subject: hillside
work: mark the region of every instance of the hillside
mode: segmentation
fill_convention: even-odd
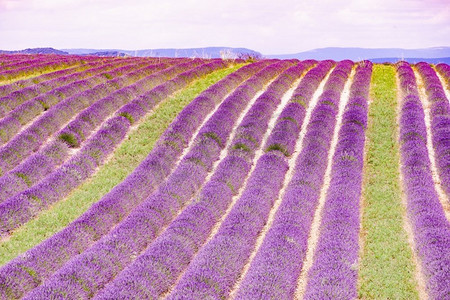
[[[439,47],[419,49],[386,48],[375,48],[329,47],[327,48],[320,48],[293,54],[265,55],[269,58],[288,59],[314,59],[318,60],[329,59],[339,60],[348,59],[357,61],[366,59],[367,60],[377,59],[377,62],[391,62],[395,58],[395,62],[409,58],[414,59],[425,59],[446,58],[450,57],[450,47]],[[379,60],[388,59],[384,61]]]
[[[450,253],[450,161],[450,66],[446,64],[410,63],[376,64],[369,61],[333,60],[262,59],[254,61],[195,58],[89,56],[81,55],[0,54],[0,299],[319,299],[445,299],[450,293],[449,261]]]
[[[71,54],[79,55],[96,53],[97,52],[114,51],[137,57],[186,57],[209,58],[221,58],[225,54],[229,55],[231,59],[241,54],[250,54],[259,57],[262,55],[258,52],[250,49],[244,48],[220,47],[204,47],[202,48],[183,48],[181,49],[169,48],[135,50],[111,49],[104,50],[94,49],[62,49]]]

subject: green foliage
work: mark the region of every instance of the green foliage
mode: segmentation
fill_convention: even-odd
[[[305,108],[306,110],[307,108],[307,107],[306,103],[304,99],[304,96],[298,96],[296,97],[290,101],[293,102],[294,102],[299,104]]]
[[[16,175],[16,176],[20,178],[26,183],[28,187],[30,187],[32,183],[28,176],[26,174],[19,172],[18,172],[14,174]]]
[[[205,135],[205,137],[213,139],[220,147],[222,147],[222,143],[219,137],[216,133],[212,132],[207,132],[203,134],[204,137]]]
[[[285,155],[287,157],[291,156],[290,155],[286,148],[282,145],[277,143],[273,144],[272,144],[265,149],[265,152],[275,151],[279,151]]]
[[[321,101],[320,104],[323,104],[331,106],[334,108],[336,108],[336,104],[331,101],[327,100],[323,101]]]
[[[286,120],[293,122],[298,128],[298,124],[297,120],[293,119],[295,118],[289,117],[282,117],[284,118],[280,118],[278,121],[278,122]]]
[[[395,70],[392,66],[374,65],[371,94],[373,102],[369,107],[369,119],[367,132],[367,152],[365,167],[363,190],[364,204],[362,208],[362,248],[359,275],[359,287],[358,291],[360,299],[418,299],[418,294],[415,286],[414,275],[414,268],[411,249],[407,241],[407,235],[403,228],[402,214],[405,212],[401,202],[401,193],[399,179],[399,147],[396,137],[396,111],[397,103]]]
[[[236,143],[232,148],[234,149],[238,149],[248,152],[252,151],[251,150],[246,144],[242,143]]]
[[[46,111],[51,107],[44,101],[39,99],[38,101],[41,105],[44,111]]]
[[[63,133],[59,135],[59,139],[63,141],[69,145],[70,147],[74,148],[78,146],[79,145],[77,140],[75,136],[73,134],[67,133]]]
[[[177,152],[179,149],[179,145],[174,141],[169,140],[165,140],[163,143],[168,146],[176,150]]]
[[[130,114],[126,112],[123,112],[119,113],[119,115],[125,117],[130,123],[131,124],[135,123],[134,122],[134,119],[131,114]]]
[[[197,165],[199,165],[204,168],[206,168],[206,166],[204,162],[197,158],[193,157],[189,158],[187,160],[192,162]]]

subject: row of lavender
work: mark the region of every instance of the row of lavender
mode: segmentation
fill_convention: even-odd
[[[193,68],[200,63],[200,66],[179,75],[175,78],[170,80],[161,76],[164,83],[145,93],[123,107],[118,115],[110,120],[87,141],[77,154],[43,179],[39,183],[8,199],[0,205],[0,235],[7,235],[13,229],[27,221],[49,205],[63,198],[94,172],[96,167],[102,164],[106,157],[123,138],[131,125],[131,121],[122,114],[134,115],[136,121],[157,104],[174,92],[182,88],[195,79],[226,65],[221,61],[215,61],[208,64],[194,61],[180,66],[177,71]],[[119,92],[108,97],[109,103],[124,103],[128,102],[120,99],[121,97],[127,99],[133,98],[140,94],[138,85],[134,86],[136,95],[131,90]],[[140,108],[140,114],[136,115],[136,106]],[[146,85],[142,84],[141,89],[146,90]],[[145,72],[141,72],[141,76],[145,76]]]
[[[85,213],[61,231],[39,245],[31,249],[24,255],[18,257],[0,269],[0,294],[6,298],[19,298],[40,284],[60,268],[71,258],[87,249],[113,228],[156,189],[167,177],[172,171],[183,150],[191,139],[193,134],[201,124],[206,115],[210,112],[222,101],[224,96],[234,89],[242,82],[269,63],[264,61],[243,67],[207,89],[182,110],[176,119],[160,138],[157,144],[145,160],[120,184],[115,187]]]
[[[1,54],[0,58],[1,64],[1,71],[9,70],[14,69],[18,69],[29,66],[37,65],[46,62],[54,62],[62,59],[64,62],[67,56],[48,55],[37,54],[31,55],[15,55]]]
[[[26,159],[20,164],[0,178],[0,202],[7,198],[17,193],[40,180],[69,158],[69,149],[78,147],[94,133],[96,128],[110,115],[139,95],[149,90],[157,85],[165,82],[178,74],[187,70],[191,66],[195,66],[190,63],[176,65],[166,69],[164,64],[151,65],[138,70],[124,76],[133,83],[118,90],[95,102],[90,106],[81,112],[67,125],[56,133],[56,138],[37,152]],[[122,115],[128,116],[124,111]]]
[[[275,200],[279,195],[288,168],[287,157],[293,153],[294,147],[304,119],[304,105],[308,106],[309,99],[304,98],[300,100],[294,95],[294,101],[300,101],[295,105],[289,106],[280,117],[289,121],[295,120],[298,125],[296,130],[289,131],[285,130],[278,131],[276,125],[273,134],[282,133],[275,140],[270,136],[265,147],[267,152],[259,160],[241,196],[221,225],[217,233],[192,261],[188,268],[171,293],[168,299],[177,299],[185,295],[193,298],[214,297],[223,298],[228,296],[236,281],[239,277],[242,269],[254,247],[255,242],[266,221]],[[325,88],[324,96],[331,91],[331,87],[342,81],[341,74],[350,73],[352,62],[340,62],[330,76],[329,84]],[[314,108],[308,129],[315,124],[322,123],[324,115],[320,110],[328,110],[328,98]],[[306,83],[304,87],[313,91],[332,65],[330,62],[322,62],[317,72],[323,76],[312,77],[312,82]],[[214,257],[223,257],[221,261],[215,260]],[[282,123],[278,125],[283,128]]]
[[[11,139],[7,144],[0,148],[0,171],[2,175],[17,165],[32,153],[37,151],[44,141],[62,127],[80,111],[87,108],[95,102],[126,86],[127,86],[153,72],[152,67],[144,67],[137,65],[119,67],[116,75],[122,75],[113,79],[106,79],[100,75],[93,76],[92,78],[75,82],[62,88],[63,92],[58,88],[56,93],[50,92],[38,97],[37,101],[32,100],[30,105],[36,107],[35,111],[24,109],[22,113],[35,115],[43,111],[32,124]],[[63,94],[67,93],[72,96],[66,98],[54,96],[61,93]],[[198,65],[202,62],[200,60],[191,62]],[[176,69],[172,68],[172,72],[176,72]],[[45,102],[42,106],[41,102]]]
[[[324,176],[327,165],[327,159],[337,115],[340,95],[353,64],[346,60],[336,67],[325,86],[323,94],[319,98],[318,103],[312,113],[303,142],[302,150],[298,157],[295,165],[292,179],[287,186],[280,205],[271,227],[267,233],[259,250],[251,264],[248,272],[237,293],[237,298],[251,299],[260,298],[266,295],[273,298],[293,298],[296,289],[298,277],[302,268],[308,246],[307,242],[314,214],[317,207]]]
[[[217,110],[200,130],[195,139],[192,147],[179,163],[176,168],[164,183],[149,197],[142,203],[122,222],[89,249],[70,261],[40,287],[31,292],[27,297],[52,297],[67,291],[72,295],[80,297],[91,297],[137,256],[173,219],[182,208],[188,203],[201,187],[214,162],[219,158],[220,152],[223,148],[240,113],[260,88],[287,66],[288,62],[280,62],[273,66],[269,66],[257,73],[223,101]]]
[[[2,71],[0,68],[0,82],[6,80],[13,80],[18,77],[29,76],[33,75],[37,73],[41,73],[54,71],[62,68],[66,68],[74,66],[84,62],[86,58],[81,56],[40,55],[34,60],[30,60],[22,61],[6,66]]]
[[[428,100],[431,105],[430,109],[431,131],[432,135],[431,139],[435,154],[436,164],[442,186],[449,197],[450,197],[450,130],[450,102],[447,98],[441,82],[433,68],[428,63],[420,63],[415,65],[423,80]],[[445,75],[450,76],[450,74]]]
[[[365,131],[367,124],[367,113],[369,89],[372,71],[372,64],[366,60],[358,64],[350,91],[349,99],[342,116],[342,124],[338,134],[337,144],[333,155],[330,184],[326,194],[319,231],[319,240],[314,254],[313,263],[307,276],[307,287],[304,295],[304,299],[322,299],[326,298],[347,299],[357,299],[357,291],[360,214],[360,204],[364,157]]]
[[[113,287],[109,287],[99,298],[107,298],[115,292],[126,294],[128,285],[132,285],[136,293],[140,286],[143,294],[147,296],[152,293],[158,294],[166,292],[178,280],[178,289],[184,289],[177,296],[184,295],[189,298],[215,297],[220,298],[225,296],[224,285],[230,289],[245,257],[245,252],[251,249],[251,236],[246,241],[241,234],[246,236],[245,229],[249,230],[251,226],[244,224],[250,221],[251,213],[257,211],[262,201],[270,202],[274,195],[278,190],[287,167],[282,156],[286,153],[281,147],[275,147],[271,145],[288,146],[296,139],[287,132],[282,133],[277,129],[289,126],[295,131],[294,126],[298,127],[293,119],[295,115],[295,108],[304,109],[299,103],[290,102],[282,111],[274,129],[269,136],[264,148],[267,153],[262,155],[246,183],[245,189],[223,222],[221,220],[230,201],[231,195],[222,198],[218,198],[215,191],[221,195],[235,191],[226,189],[223,183],[231,182],[237,186],[233,189],[243,188],[243,180],[248,174],[250,166],[250,161],[244,161],[238,156],[243,155],[235,150],[218,166],[224,168],[211,179],[211,185],[206,186],[202,194],[204,198],[198,205],[194,205],[186,213],[205,216],[208,221],[208,226],[204,228],[202,223],[190,221],[194,224],[198,224],[196,228],[189,227],[194,232],[196,236],[189,236],[191,243],[198,246],[198,250],[187,244],[172,250],[175,254],[167,254],[159,253],[164,236],[157,242],[136,265],[118,279]],[[262,142],[261,138],[262,134],[259,130],[264,130],[266,123],[257,124],[247,132],[246,123],[243,123],[242,134],[238,134],[232,147],[236,150],[250,151],[243,158],[253,159],[255,148]],[[314,92],[315,75],[324,76],[332,65],[330,62],[323,62],[306,74],[299,87],[295,90],[294,95],[298,95],[306,92],[310,89]],[[177,269],[177,254],[184,258],[188,258],[169,280],[163,277],[167,271]],[[207,244],[203,245],[210,234],[213,225],[220,225],[219,231]],[[267,105],[274,105],[278,102],[270,103],[276,99],[269,98]],[[231,175],[227,171],[228,165],[233,166]],[[255,122],[254,114],[249,116],[249,121]],[[146,278],[146,272],[150,271],[151,277]],[[154,257],[165,259],[159,260],[151,261]],[[197,254],[192,261],[188,255],[193,256]],[[164,268],[165,272],[161,272],[161,263]],[[152,282],[155,277],[160,280]],[[174,232],[167,236],[175,236]],[[172,231],[177,230],[174,225]],[[174,247],[178,244],[174,241]]]
[[[447,299],[450,283],[450,225],[445,215],[434,186],[427,146],[427,134],[423,108],[420,100],[414,73],[410,65],[405,62],[399,62],[397,66],[401,94],[399,124],[400,130],[399,136],[401,159],[401,169],[407,202],[407,215],[412,226],[416,250],[425,275],[428,294],[432,299]],[[439,116],[439,110],[433,110],[437,107],[442,108],[438,101],[432,104],[432,118]],[[433,134],[440,132],[436,127],[432,129]],[[418,67],[422,69],[423,65]]]
[[[0,121],[0,145],[5,144],[21,130],[21,128],[31,121],[37,116],[46,111],[63,100],[87,90],[92,89],[96,86],[108,82],[113,83],[118,82],[117,78],[147,65],[146,63],[133,64],[120,62],[120,63],[103,65],[99,67],[82,72],[67,76],[71,78],[67,84],[59,78],[54,81],[53,87],[47,92],[42,93],[32,87],[22,89],[4,97],[0,98],[0,102],[4,104],[3,109],[5,116]],[[113,87],[114,83],[109,85]]]
[[[45,89],[46,85],[45,83],[57,78],[60,77],[76,73],[103,64],[107,64],[107,61],[95,60],[90,61],[85,62],[70,68],[63,69],[27,79],[19,80],[13,82],[9,84],[1,85],[0,88],[0,97],[3,97],[13,92],[20,90],[20,89],[33,87],[38,89],[43,88]],[[113,62],[113,60],[109,60],[108,62]]]
[[[437,65],[436,66],[436,70],[440,73],[444,80],[444,84],[446,85],[447,90],[449,90],[450,92],[450,65],[442,63]]]
[[[46,94],[50,97],[66,97],[71,96],[65,94],[75,89],[69,89],[64,87],[77,81],[88,78],[101,73],[105,79],[115,78],[117,75],[106,72],[124,66],[141,64],[142,66],[151,64],[152,60],[148,61],[144,60],[115,60],[106,63],[97,61],[50,73],[26,80],[17,81],[11,84],[0,86],[0,92],[2,96],[0,99],[0,117],[4,117],[6,114],[25,102],[33,98],[38,96],[42,99],[45,94],[53,90],[53,93]]]
[[[212,174],[211,179],[204,185],[195,201],[188,205],[170,224],[153,243],[108,286],[98,298],[108,298],[112,295],[118,295],[125,298],[134,295],[144,298],[161,296],[168,292],[209,236],[213,227],[220,219],[231,202],[243,185],[252,165],[256,150],[260,147],[263,136],[267,129],[269,120],[284,94],[299,76],[315,62],[308,61],[290,67],[268,86],[267,90],[257,98],[235,130],[233,138],[227,148],[226,154]]]

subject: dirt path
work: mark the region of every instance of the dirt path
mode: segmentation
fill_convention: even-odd
[[[212,170],[207,176],[202,187],[206,185],[212,177],[221,161],[228,155],[228,151],[237,133],[237,129],[241,124],[244,118],[256,101],[266,90],[272,82],[278,78],[278,75],[266,84],[262,90],[258,91],[255,95],[250,101],[237,120],[224,147],[221,152],[218,160],[214,162]],[[252,167],[242,186],[237,195],[233,196],[232,200],[224,215],[222,217],[213,227],[210,234],[202,246],[198,249],[197,253],[199,253],[201,248],[208,244],[211,239],[215,236],[224,220],[232,209],[244,190],[248,179],[250,176],[256,165],[256,154],[255,156]],[[178,281],[182,278],[184,274],[187,269],[180,273],[176,281],[169,290],[159,298],[163,298],[170,294]],[[197,193],[197,195],[200,193],[202,188],[200,188]]]
[[[445,214],[447,220],[450,220],[450,201],[443,189],[436,164],[435,151],[432,143],[431,118],[431,114],[430,109],[432,104],[430,102],[427,96],[423,80],[417,69],[413,68],[415,74],[419,95],[424,111],[424,118],[426,126],[427,136],[426,146],[427,146],[429,161],[430,159],[431,172],[433,179],[434,185]]]
[[[295,295],[295,299],[303,299],[307,283],[307,277],[309,270],[312,266],[313,263],[314,253],[318,243],[320,232],[320,227],[322,215],[322,211],[325,203],[326,194],[330,184],[331,178],[332,161],[337,143],[339,130],[341,126],[344,109],[349,100],[350,92],[350,88],[356,69],[354,65],[352,70],[341,94],[341,98],[339,104],[339,110],[337,115],[336,122],[330,147],[327,159],[327,166],[324,177],[324,182],[321,191],[318,204],[314,216],[307,244],[308,246],[302,270],[297,281],[297,287]]]
[[[231,290],[230,295],[230,299],[234,299],[239,288],[251,264],[263,241],[265,236],[273,221],[274,215],[281,201],[282,197],[280,196],[275,201],[272,209],[269,214],[268,221],[262,230],[256,241],[254,249],[250,255],[248,260],[243,269],[240,276]],[[279,105],[276,109],[271,118],[268,125],[268,129],[265,133],[261,143],[262,147],[256,151],[254,161],[254,163],[247,179],[248,179],[253,172],[256,166],[256,162],[264,153],[263,148],[272,130],[275,126],[278,117],[284,108],[288,103],[296,88],[304,76],[301,76],[283,96]],[[296,148],[289,162],[289,169],[287,174],[288,176],[293,168],[294,156],[296,157],[300,151],[296,151],[301,149]],[[285,183],[279,194],[282,195],[286,185],[286,178]],[[239,194],[233,201],[233,205],[240,197]],[[240,192],[241,193],[245,188],[246,182]],[[231,211],[232,206],[230,206],[227,214]],[[301,145],[301,142],[297,143]]]
[[[421,261],[417,255],[416,250],[416,245],[414,239],[414,234],[411,223],[408,217],[407,212],[407,199],[405,190],[405,186],[403,185],[404,179],[401,167],[402,163],[400,154],[400,164],[398,165],[399,171],[399,184],[401,191],[401,199],[403,208],[402,211],[403,226],[408,238],[408,243],[411,249],[412,255],[413,264],[415,267],[414,277],[417,284],[417,290],[419,295],[419,299],[427,299],[429,298],[426,291],[426,282],[422,267]],[[399,141],[400,131],[400,116],[403,96],[401,92],[399,87],[400,87],[398,75],[396,75],[397,88],[399,92],[397,94],[397,123],[396,140]]]

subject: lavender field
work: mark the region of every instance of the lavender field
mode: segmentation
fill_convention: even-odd
[[[295,60],[264,59],[253,61],[211,59],[0,54],[0,299],[450,299],[450,66],[445,64],[373,64],[369,61]]]

